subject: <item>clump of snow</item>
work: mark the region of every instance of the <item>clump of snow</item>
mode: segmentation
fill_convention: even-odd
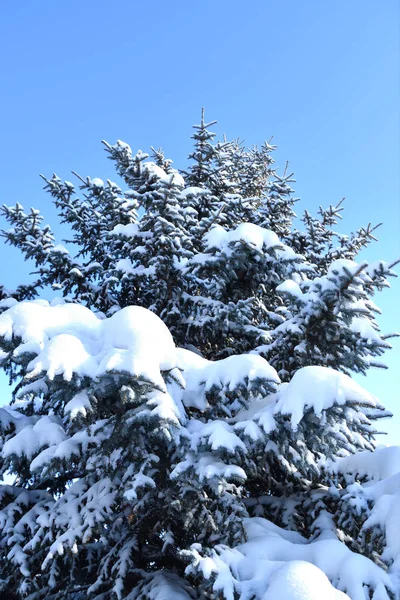
[[[396,277],[396,273],[391,269],[395,264],[391,264],[386,261],[378,260],[370,263],[365,270],[369,277],[373,279],[378,275],[385,273],[389,273]]]
[[[172,336],[163,322],[152,312],[144,308],[136,306],[129,306],[117,312],[108,319],[102,320],[102,343],[100,368],[126,371],[137,376],[143,376],[151,381],[161,384],[160,371],[168,371],[176,367],[176,351]]]
[[[275,412],[290,416],[292,428],[296,429],[306,410],[313,410],[317,416],[321,415],[322,411],[328,409],[334,405],[341,405],[348,403],[365,405],[375,408],[380,406],[376,398],[374,397],[348,376],[332,369],[319,366],[310,366],[297,370],[290,383],[282,385],[279,392]]]
[[[52,249],[53,252],[56,252],[62,254],[69,254],[69,251],[61,244],[56,244]]]
[[[279,384],[280,380],[275,369],[264,359],[258,355],[252,354],[236,355],[217,361],[209,361],[188,350],[178,348],[177,353],[179,367],[183,370],[186,383],[186,387],[183,393],[183,401],[186,406],[192,406],[204,410],[207,406],[207,393],[214,388],[222,388],[232,392],[238,385],[259,380],[269,381],[274,384]]]
[[[62,304],[58,306],[50,306],[48,302],[41,300],[40,301],[24,302],[19,303],[9,309],[0,316],[0,337],[4,337],[8,342],[15,336],[25,342],[35,341],[43,347],[44,343],[58,334],[78,334],[89,338],[95,335],[98,319],[91,311],[77,304]]]
[[[226,251],[229,244],[241,241],[261,251],[263,247],[283,247],[276,233],[251,223],[242,223],[233,230],[225,230],[221,225],[214,225],[210,231],[205,236],[205,240],[206,248],[211,249],[215,248],[221,250]]]
[[[91,406],[86,389],[79,392],[66,404],[64,409],[65,413],[70,414],[71,419],[73,419],[80,414],[86,416],[88,410],[90,410]]]
[[[135,266],[129,259],[126,258],[118,260],[115,266],[115,269],[127,275],[145,275],[149,276],[154,275],[156,271],[155,266],[152,266],[147,268],[142,265]]]
[[[374,327],[373,323],[369,319],[360,317],[353,317],[352,321],[350,326],[352,331],[359,333],[361,337],[370,341],[371,342],[376,342],[379,344],[383,341],[379,333],[377,326]]]
[[[236,435],[232,426],[224,421],[214,420],[205,423],[199,420],[193,419],[187,424],[187,430],[190,434],[192,450],[194,450],[200,445],[204,445],[215,451],[221,448],[233,454],[239,449],[246,452],[246,447],[240,438]]]
[[[175,169],[171,169],[170,182],[174,184],[175,186],[184,187],[185,183],[184,179],[180,173]]]
[[[96,188],[102,189],[104,186],[104,182],[102,179],[98,178],[94,178],[92,179],[91,180],[91,185]]]
[[[148,162],[143,163],[143,169],[151,176],[153,176],[160,180],[164,183],[168,185],[172,185],[180,187],[184,187],[185,183],[183,178],[177,170],[171,168],[171,172],[167,174],[163,169],[151,161],[146,161]]]
[[[129,154],[133,153],[132,152],[130,145],[125,142],[124,142],[121,140],[117,140],[116,144],[112,147],[122,150],[126,151]]]
[[[133,237],[137,236],[139,232],[139,228],[137,223],[131,223],[124,225],[120,224],[116,225],[112,231],[111,230],[111,235],[120,235],[124,237]]]
[[[223,478],[227,480],[232,479],[246,480],[246,474],[243,468],[235,465],[229,465],[222,461],[217,459],[211,452],[209,453],[203,452],[199,458],[194,454],[188,454],[185,460],[181,462],[175,467],[171,473],[171,478],[173,479],[178,477],[183,473],[189,470],[195,471],[200,482],[211,479],[216,478],[222,479]]]
[[[353,274],[360,268],[359,264],[352,260],[341,258],[343,259],[338,259],[334,261],[329,265],[327,275],[330,276],[337,273],[338,274],[342,272],[346,269],[352,274]]]
[[[180,192],[180,197],[182,198],[186,198],[190,196],[202,196],[206,195],[210,193],[208,189],[206,188],[202,188],[194,186],[189,186]]]
[[[29,364],[27,378],[33,378],[42,373],[46,373],[48,378],[52,380],[58,375],[62,375],[65,381],[71,381],[74,373],[78,373],[79,375],[92,377],[96,372],[96,362],[80,339],[76,335],[60,333],[49,340],[43,343],[41,351],[38,354]],[[17,353],[21,354],[21,348],[19,348]],[[27,345],[22,346],[22,351]]]
[[[143,164],[143,168],[151,175],[153,175],[159,179],[163,180],[167,178],[167,175],[165,171],[160,167],[153,162],[149,161],[144,163]]]
[[[291,280],[286,280],[276,288],[276,291],[280,293],[284,293],[288,294],[292,296],[299,297],[303,296],[303,293],[299,285],[295,281]]]
[[[287,563],[277,569],[269,579],[267,592],[262,596],[262,600],[322,600],[341,600],[350,599],[347,595],[334,588],[327,577],[320,569],[308,562],[295,560]]]
[[[28,366],[28,377],[34,377],[41,373],[46,373],[50,380],[59,374],[69,381],[74,374],[96,378],[107,372],[125,372],[137,377],[141,377],[164,389],[165,385],[160,372],[173,369],[176,365],[175,346],[169,330],[155,314],[141,307],[133,306],[124,308],[107,319],[100,319],[91,310],[76,304],[50,305],[47,301],[19,303],[0,315],[0,336],[9,341],[14,337],[21,338],[22,344],[17,350],[17,354],[31,352],[36,344],[37,355]]]
[[[2,456],[6,457],[14,454],[18,455],[23,454],[30,460],[41,448],[47,446],[56,446],[67,438],[59,418],[51,416],[43,416],[37,420],[33,425],[26,425],[26,420],[22,418],[22,422],[25,426],[13,437],[5,443],[2,452]]]
[[[10,308],[19,302],[15,299],[11,297],[9,297],[0,301],[0,310],[4,310]]]
[[[378,448],[373,452],[367,451],[361,452],[337,459],[333,466],[337,472],[361,477],[366,476],[370,479],[380,481],[391,477],[400,472],[400,446],[388,446],[386,447]]]
[[[152,600],[192,600],[193,596],[190,592],[190,588],[185,592],[185,587],[179,577],[175,574],[164,571],[152,574],[149,578],[149,582],[145,584],[141,590],[140,596],[135,595],[134,600],[139,600],[144,598],[148,598]]]

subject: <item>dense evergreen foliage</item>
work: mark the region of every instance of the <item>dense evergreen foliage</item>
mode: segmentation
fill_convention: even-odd
[[[395,598],[399,592],[400,547],[390,530],[400,531],[400,521],[392,518],[400,497],[398,479],[386,464],[399,464],[398,456],[375,448],[376,420],[390,414],[349,376],[383,365],[380,357],[390,345],[376,322],[375,293],[386,286],[394,264],[356,262],[357,254],[375,238],[371,224],[348,236],[335,232],[343,203],[323,209],[314,217],[307,210],[297,226],[292,173],[275,171],[271,143],[248,149],[238,140],[217,142],[202,112],[187,170],[177,171],[161,149],[134,153],[126,143],[104,144],[122,183],[78,177],[79,189],[55,175],[43,179],[63,222],[71,229],[73,245],[61,246],[37,210],[3,206],[2,212],[10,227],[2,235],[36,265],[34,282],[12,291],[0,287],[0,363],[14,385],[12,405],[0,409],[0,468],[9,483],[0,486],[0,597],[36,600],[183,600],[206,598],[233,600],[272,600],[280,588],[283,598],[345,597],[330,584],[354,600]],[[284,595],[289,581],[300,577],[293,560],[315,564],[303,596]],[[39,299],[42,290],[50,288],[60,296],[49,303]],[[320,596],[312,596],[307,587],[317,577]]]

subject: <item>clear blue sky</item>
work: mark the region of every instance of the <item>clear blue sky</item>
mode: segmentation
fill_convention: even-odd
[[[57,231],[55,215],[48,196],[43,192],[39,172],[70,178],[71,168],[86,176],[115,177],[99,141],[123,139],[136,149],[162,145],[177,167],[183,167],[190,148],[191,125],[199,120],[201,106],[206,106],[206,117],[219,120],[217,131],[253,144],[275,136],[277,164],[283,167],[287,159],[297,178],[298,213],[347,198],[342,230],[347,232],[370,222],[385,222],[379,233],[380,241],[366,253],[365,258],[390,260],[400,257],[399,122],[399,33],[400,9],[397,0],[337,0],[333,2],[286,0],[174,2],[152,2],[85,0],[64,2],[23,0],[3,5],[0,26],[1,81],[0,110],[2,144],[0,150],[0,203],[39,207]],[[372,372],[362,383],[396,414],[392,422],[383,424],[390,434],[387,441],[400,443],[400,341],[394,341],[394,349],[387,357],[389,372]],[[11,287],[26,278],[28,269],[17,252],[0,244],[0,281]],[[382,327],[385,331],[400,330],[400,280],[376,299],[383,311]],[[0,388],[3,402],[9,397],[5,383]]]

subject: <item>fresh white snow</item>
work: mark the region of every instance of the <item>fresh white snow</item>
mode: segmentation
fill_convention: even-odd
[[[215,248],[225,251],[230,243],[239,242],[243,242],[260,250],[264,247],[283,247],[277,235],[273,232],[251,223],[242,223],[234,229],[229,231],[218,225],[214,225],[210,231],[205,236],[206,247],[210,249]]]
[[[346,403],[354,403],[372,407],[380,406],[378,400],[348,376],[332,369],[319,366],[309,366],[298,370],[293,377],[289,384],[283,384],[280,389],[278,400],[275,409],[275,413],[290,415],[292,426],[295,430],[306,410],[312,409],[318,417],[321,412],[335,405],[342,405]]]
[[[127,307],[117,312],[108,319],[100,319],[90,310],[77,304],[65,303],[53,306],[44,301],[19,303],[0,315],[0,336],[10,341],[13,337],[22,338],[16,354],[30,353],[36,348],[37,356],[29,363],[28,376],[32,378],[44,372],[51,379],[60,374],[69,382],[74,374],[95,378],[107,372],[124,372],[151,381],[161,388],[165,387],[161,372],[175,368],[177,363],[175,346],[169,330],[156,315],[146,309],[135,306]]]

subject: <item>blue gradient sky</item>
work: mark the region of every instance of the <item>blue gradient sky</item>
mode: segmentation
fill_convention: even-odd
[[[287,159],[297,179],[298,214],[347,198],[341,231],[350,231],[362,225],[383,221],[378,242],[362,258],[393,260],[400,257],[399,120],[399,33],[400,11],[397,0],[337,0],[333,2],[286,0],[174,2],[147,2],[93,0],[60,2],[23,0],[18,3],[4,3],[0,25],[1,86],[0,103],[0,203],[39,207],[56,231],[60,232],[49,197],[43,192],[39,172],[70,178],[71,168],[84,175],[116,178],[99,141],[123,139],[136,149],[162,145],[177,167],[183,167],[190,148],[191,125],[198,121],[201,107],[205,105],[207,118],[218,119],[217,133],[244,139],[250,145],[275,136],[277,165],[283,168]],[[374,371],[360,381],[396,414],[391,423],[381,423],[389,433],[387,441],[400,444],[400,341],[393,340],[394,349],[387,357],[389,372]],[[29,268],[16,252],[0,243],[0,281],[11,287],[26,279]],[[385,331],[400,330],[400,280],[395,280],[390,289],[375,299],[384,312],[380,322]],[[0,401],[7,401],[9,393],[4,378],[0,379]]]

